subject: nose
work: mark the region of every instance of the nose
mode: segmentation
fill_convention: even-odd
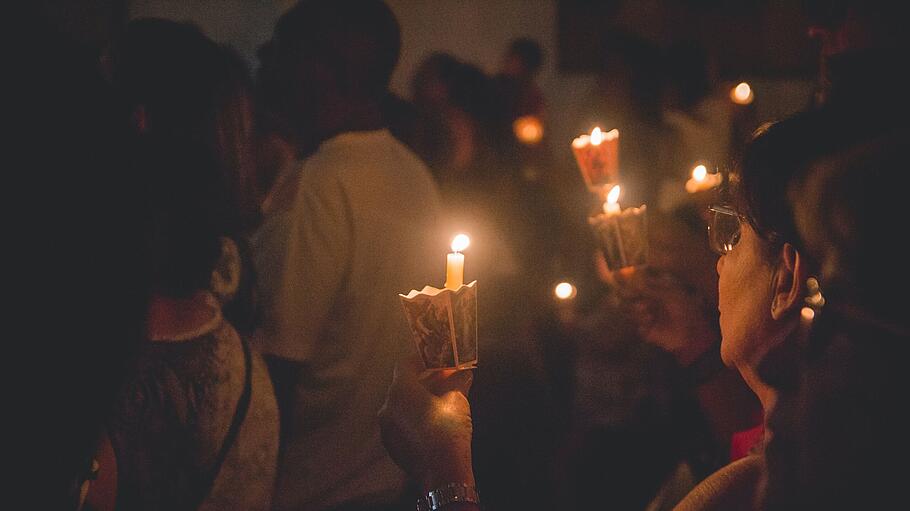
[[[725,258],[725,256],[719,256],[716,265],[716,271],[718,275],[719,276],[722,270],[723,264],[723,262]]]

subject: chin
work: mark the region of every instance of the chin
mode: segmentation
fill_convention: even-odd
[[[729,353],[729,349],[728,342],[722,338],[721,342],[720,351],[720,356],[722,361],[726,367],[736,367]]]

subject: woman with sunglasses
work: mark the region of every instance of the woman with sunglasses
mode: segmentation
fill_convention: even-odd
[[[726,365],[736,368],[758,398],[766,412],[773,407],[778,394],[759,374],[759,364],[794,340],[800,327],[800,314],[809,291],[807,280],[817,274],[815,265],[800,252],[793,214],[786,197],[787,184],[804,173],[812,161],[855,141],[857,135],[840,116],[827,112],[810,112],[758,129],[731,176],[730,202],[710,208],[709,244],[720,256],[717,262],[722,359]],[[471,429],[470,406],[465,396],[470,374],[435,375],[421,383],[419,363],[399,366],[381,417],[385,442],[394,459],[424,488],[426,501],[458,499],[450,509],[476,509],[470,446]],[[763,458],[754,454],[727,465],[703,481],[677,505],[676,510],[741,509],[755,506],[763,471]]]

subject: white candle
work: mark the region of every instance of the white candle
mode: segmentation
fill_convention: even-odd
[[[622,211],[618,201],[621,190],[619,185],[615,185],[608,194],[607,199],[603,206],[604,213],[608,216],[619,214]]]
[[[447,254],[446,277],[445,288],[452,289],[457,289],[463,285],[464,273],[464,254],[459,253],[470,245],[470,240],[468,236],[464,234],[457,234],[451,243],[452,253]]]

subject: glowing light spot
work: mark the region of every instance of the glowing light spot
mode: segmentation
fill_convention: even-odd
[[[543,126],[541,122],[536,116],[529,115],[517,118],[513,123],[513,130],[516,137],[519,141],[527,145],[534,145],[540,142],[543,137]]]
[[[754,94],[750,85],[745,82],[741,82],[731,90],[730,96],[732,101],[737,104],[743,105],[747,105],[752,103],[754,99]]]
[[[453,252],[460,252],[466,249],[470,244],[470,238],[465,234],[460,233],[453,238],[451,245]]]
[[[571,283],[567,282],[561,282],[556,285],[554,289],[554,293],[557,299],[562,300],[567,300],[571,299],[575,297],[577,291],[575,287]]]

